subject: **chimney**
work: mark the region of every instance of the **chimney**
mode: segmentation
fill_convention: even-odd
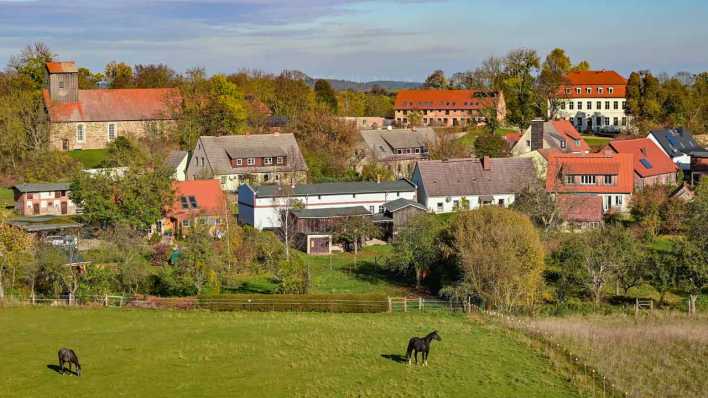
[[[534,119],[531,123],[531,150],[538,150],[543,148],[544,123],[544,119]]]
[[[492,167],[491,160],[492,159],[488,156],[484,156],[482,160],[482,164],[484,172],[485,171],[490,171]]]
[[[45,65],[47,73],[48,89],[49,95],[52,101],[60,103],[78,103],[78,69],[73,61],[65,62],[47,62]]]

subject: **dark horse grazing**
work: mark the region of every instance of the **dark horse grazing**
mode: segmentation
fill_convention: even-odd
[[[408,361],[409,365],[412,364],[412,358],[411,354],[415,352],[414,357],[415,355],[416,365],[418,362],[418,353],[421,352],[424,366],[427,366],[427,361],[432,340],[442,341],[441,337],[438,335],[437,331],[434,331],[422,338],[418,337],[412,337],[409,341],[407,349],[406,358]]]
[[[61,373],[65,374],[64,364],[68,362],[68,369],[71,373],[71,364],[75,365],[76,371],[77,376],[80,376],[81,372],[81,367],[78,358],[73,350],[65,348],[61,348],[58,353],[58,357],[60,366]]]

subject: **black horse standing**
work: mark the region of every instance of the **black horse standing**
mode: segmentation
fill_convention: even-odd
[[[409,341],[406,354],[406,358],[408,361],[409,365],[412,364],[412,353],[414,353],[416,364],[418,363],[418,353],[421,352],[424,366],[427,366],[427,361],[432,340],[442,341],[441,337],[438,335],[437,331],[434,331],[422,338],[418,337],[412,337]]]
[[[81,367],[77,356],[73,350],[65,348],[61,348],[58,353],[58,357],[60,366],[61,373],[65,374],[64,364],[67,363],[69,372],[71,372],[72,363],[76,368],[76,373],[79,377],[81,373]]]

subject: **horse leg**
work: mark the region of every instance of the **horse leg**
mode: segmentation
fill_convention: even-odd
[[[61,359],[59,360],[60,364],[60,372],[63,376],[64,372],[64,365],[62,360]]]
[[[428,352],[427,350],[423,352],[424,362],[424,366],[428,367],[428,360],[429,350]]]
[[[418,356],[419,352],[416,348],[415,353],[415,360],[417,366],[418,364]]]

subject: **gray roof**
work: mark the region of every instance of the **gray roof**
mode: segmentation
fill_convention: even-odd
[[[21,217],[16,219],[8,220],[7,224],[20,228],[21,228],[27,232],[42,232],[75,228],[80,228],[82,224],[73,222],[53,216],[39,216],[35,217]]]
[[[465,159],[438,160],[418,161],[417,168],[420,173],[422,186],[428,196],[452,196],[475,195],[486,195],[512,193],[517,193],[532,180],[536,178],[532,158],[494,158],[488,159],[491,163],[490,170],[484,170],[481,159],[467,158]]]
[[[417,128],[416,130],[406,129],[382,130],[365,130],[361,131],[361,135],[367,147],[373,154],[376,159],[385,160],[396,157],[406,156],[408,157],[415,156],[420,157],[420,154],[398,155],[395,150],[399,148],[403,148],[428,147],[430,143],[436,142],[436,134],[432,128]]]
[[[14,189],[22,193],[46,192],[57,191],[65,191],[70,189],[70,182],[59,182],[57,183],[29,183],[19,184],[14,187]]]
[[[295,209],[291,211],[297,218],[332,218],[341,217],[362,216],[371,215],[371,212],[362,206],[354,206],[350,207],[323,208],[305,209]]]
[[[188,154],[186,151],[173,150],[169,153],[166,158],[165,163],[167,166],[175,170]]]
[[[384,182],[346,182],[334,183],[304,184],[296,185],[291,196],[335,195],[336,194],[359,194],[389,192],[415,192],[416,188],[415,184],[405,179],[401,179],[396,181]],[[262,185],[255,188],[258,197],[273,197],[286,196],[279,192],[279,185]]]
[[[413,201],[403,198],[398,198],[398,199],[384,203],[384,207],[390,211],[395,212],[404,208],[411,206],[415,207],[422,210],[427,210],[425,206],[417,202]]]
[[[681,156],[683,154],[689,154],[690,152],[703,150],[695,140],[690,131],[684,128],[670,129],[662,129],[652,130],[650,133],[655,137],[659,144],[669,155],[671,157]]]
[[[307,167],[301,151],[293,134],[277,133],[279,134],[266,134],[236,135],[215,137],[211,136],[201,136],[200,140],[204,147],[209,162],[215,174],[231,174],[249,172],[271,172],[275,167],[283,171],[306,171]],[[287,156],[287,165],[275,166],[246,167],[232,168],[229,158],[267,157],[274,156]]]

